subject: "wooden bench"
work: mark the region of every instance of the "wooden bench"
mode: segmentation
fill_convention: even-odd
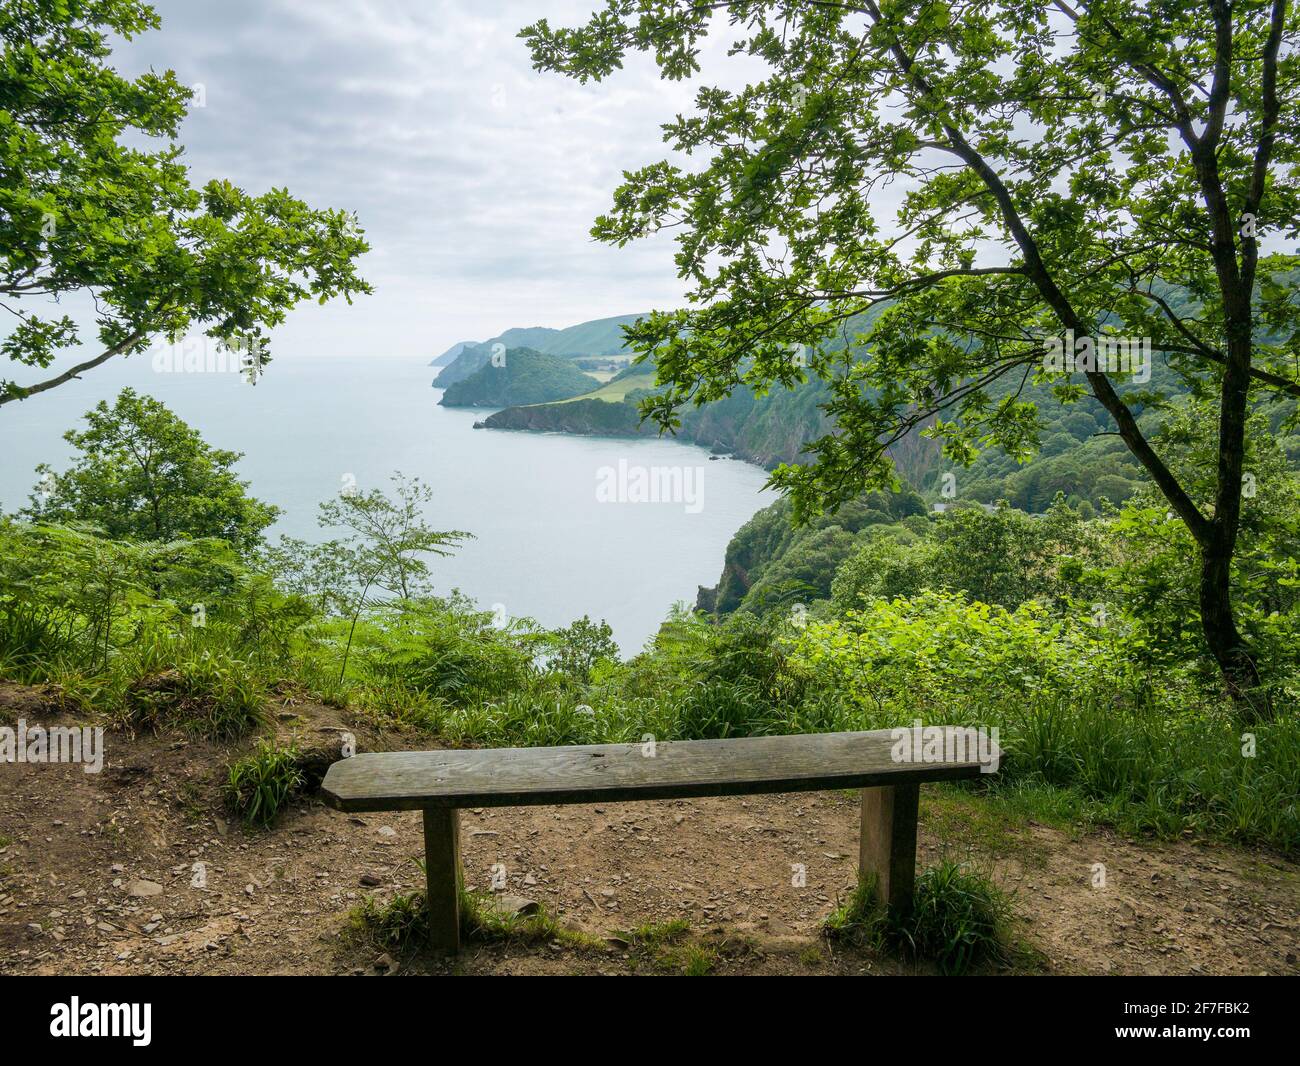
[[[321,786],[327,803],[348,812],[421,809],[423,813],[430,940],[433,948],[455,952],[459,946],[459,808],[589,803],[862,788],[859,876],[876,878],[879,894],[896,912],[910,907],[914,885],[919,783],[978,776],[987,762],[997,768],[997,746],[986,748],[984,765],[966,742],[946,749],[959,757],[937,761],[896,761],[892,730],[710,740],[533,748],[446,750],[361,754],[331,764]],[[965,732],[954,727],[941,727],[945,736]]]

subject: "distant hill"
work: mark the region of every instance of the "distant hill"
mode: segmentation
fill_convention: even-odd
[[[622,327],[636,321],[643,314],[628,314],[590,321],[559,330],[550,331],[552,335],[544,344],[533,346],[546,353],[563,356],[610,356],[624,352],[624,338]]]
[[[549,342],[554,336],[559,331],[548,327],[517,327],[508,329],[501,334],[480,343],[487,346],[497,343],[502,343],[509,347],[530,348],[534,350],[545,350]]]
[[[444,406],[501,407],[546,403],[569,398],[591,391],[597,384],[595,379],[579,370],[567,359],[525,347],[505,349],[498,366],[489,353],[486,361],[468,376],[449,385],[440,402]]]
[[[502,342],[468,343],[451,362],[443,366],[432,382],[435,388],[447,388],[466,379],[489,362],[493,344]]]
[[[454,345],[441,354],[435,357],[428,365],[434,367],[439,367],[447,365],[454,361],[463,351],[466,347],[476,343],[471,341],[462,341]]]
[[[567,358],[613,356],[624,352],[622,327],[636,321],[642,314],[627,314],[582,323],[562,329],[543,327],[515,327],[482,342],[464,342],[450,359],[444,359],[453,349],[433,363],[443,368],[433,383],[435,387],[444,388],[467,378],[487,363],[494,345],[501,344],[507,348],[527,348],[540,353]]]

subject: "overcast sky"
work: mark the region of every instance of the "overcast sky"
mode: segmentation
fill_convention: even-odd
[[[602,0],[153,0],[163,27],[119,48],[113,62],[125,73],[173,68],[182,82],[203,90],[181,133],[196,184],[223,176],[252,192],[283,185],[312,204],[356,210],[373,248],[362,267],[377,293],[354,304],[301,307],[271,338],[277,358],[314,353],[434,355],[459,340],[487,338],[511,326],[564,326],[590,319],[680,305],[684,288],[675,276],[671,240],[656,238],[618,251],[593,242],[588,233],[594,217],[607,209],[622,172],[665,157],[659,124],[691,107],[692,86],[658,81],[653,64],[638,55],[622,72],[598,86],[533,71],[519,29],[544,15],[554,26],[580,23]],[[737,77],[736,64],[713,62],[704,74]],[[721,41],[708,50],[721,59]]]

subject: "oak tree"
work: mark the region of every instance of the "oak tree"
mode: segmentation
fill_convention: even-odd
[[[652,314],[629,332],[637,350],[654,356],[661,388],[642,411],[671,430],[683,405],[717,400],[742,385],[761,391],[818,376],[829,382],[833,430],[811,444],[808,463],[780,468],[774,478],[805,515],[892,480],[886,447],[916,429],[936,437],[958,463],[993,445],[1026,459],[1038,443],[1037,403],[1024,393],[1036,384],[1064,403],[1090,393],[1198,546],[1200,623],[1209,650],[1247,717],[1268,712],[1257,663],[1233,616],[1232,566],[1241,509],[1245,425],[1253,400],[1268,393],[1299,397],[1296,291],[1285,278],[1297,260],[1277,247],[1297,231],[1297,15],[1284,0],[611,0],[582,27],[553,29],[544,19],[523,30],[536,66],[585,81],[610,76],[631,52],[649,53],[666,80],[694,77],[704,36],[721,31],[766,75],[735,91],[705,85],[695,94],[696,109],[665,124],[665,141],[697,161],[664,160],[628,173],[593,233],[616,246],[667,228],[677,232],[677,268],[690,285],[688,308]],[[1205,495],[1178,478],[1139,422],[1141,406],[1159,402],[1132,364],[1098,354],[1117,336],[1150,339],[1154,356],[1218,409],[1215,484]],[[898,192],[896,209],[881,205],[891,187]]]

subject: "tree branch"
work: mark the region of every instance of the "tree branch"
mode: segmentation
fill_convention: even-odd
[[[1025,271],[1063,326],[1079,334],[1090,335],[1093,331],[1078,315],[1069,300],[1059,288],[1042,258],[1036,242],[1025,225],[1006,186],[979,152],[969,144],[962,132],[945,119],[941,119],[942,128],[950,143],[947,149],[963,160],[991,191],[1009,231],[1025,258]],[[1210,535],[1210,523],[1147,440],[1131,411],[1118,395],[1104,373],[1088,370],[1086,377],[1096,397],[1116,421],[1121,437],[1186,524],[1198,543],[1205,543]],[[915,71],[914,65],[895,38],[888,48],[901,70],[923,96],[933,97],[933,90],[925,77]],[[883,21],[874,0],[865,0],[877,25]]]
[[[146,331],[136,331],[117,345],[113,346],[94,358],[73,367],[63,373],[32,386],[18,387],[19,391],[0,395],[0,406],[49,390],[78,377],[84,372],[100,365],[131,347],[147,336]]]
[[[1244,214],[1257,215],[1265,190],[1268,167],[1274,144],[1276,128],[1280,113],[1280,106],[1277,95],[1277,67],[1286,14],[1286,0],[1274,0],[1271,12],[1270,29],[1263,56],[1261,134],[1254,157],[1251,180],[1243,210]],[[1242,242],[1243,265],[1242,276],[1248,292],[1252,291],[1258,257],[1258,246],[1253,227],[1247,227]]]

